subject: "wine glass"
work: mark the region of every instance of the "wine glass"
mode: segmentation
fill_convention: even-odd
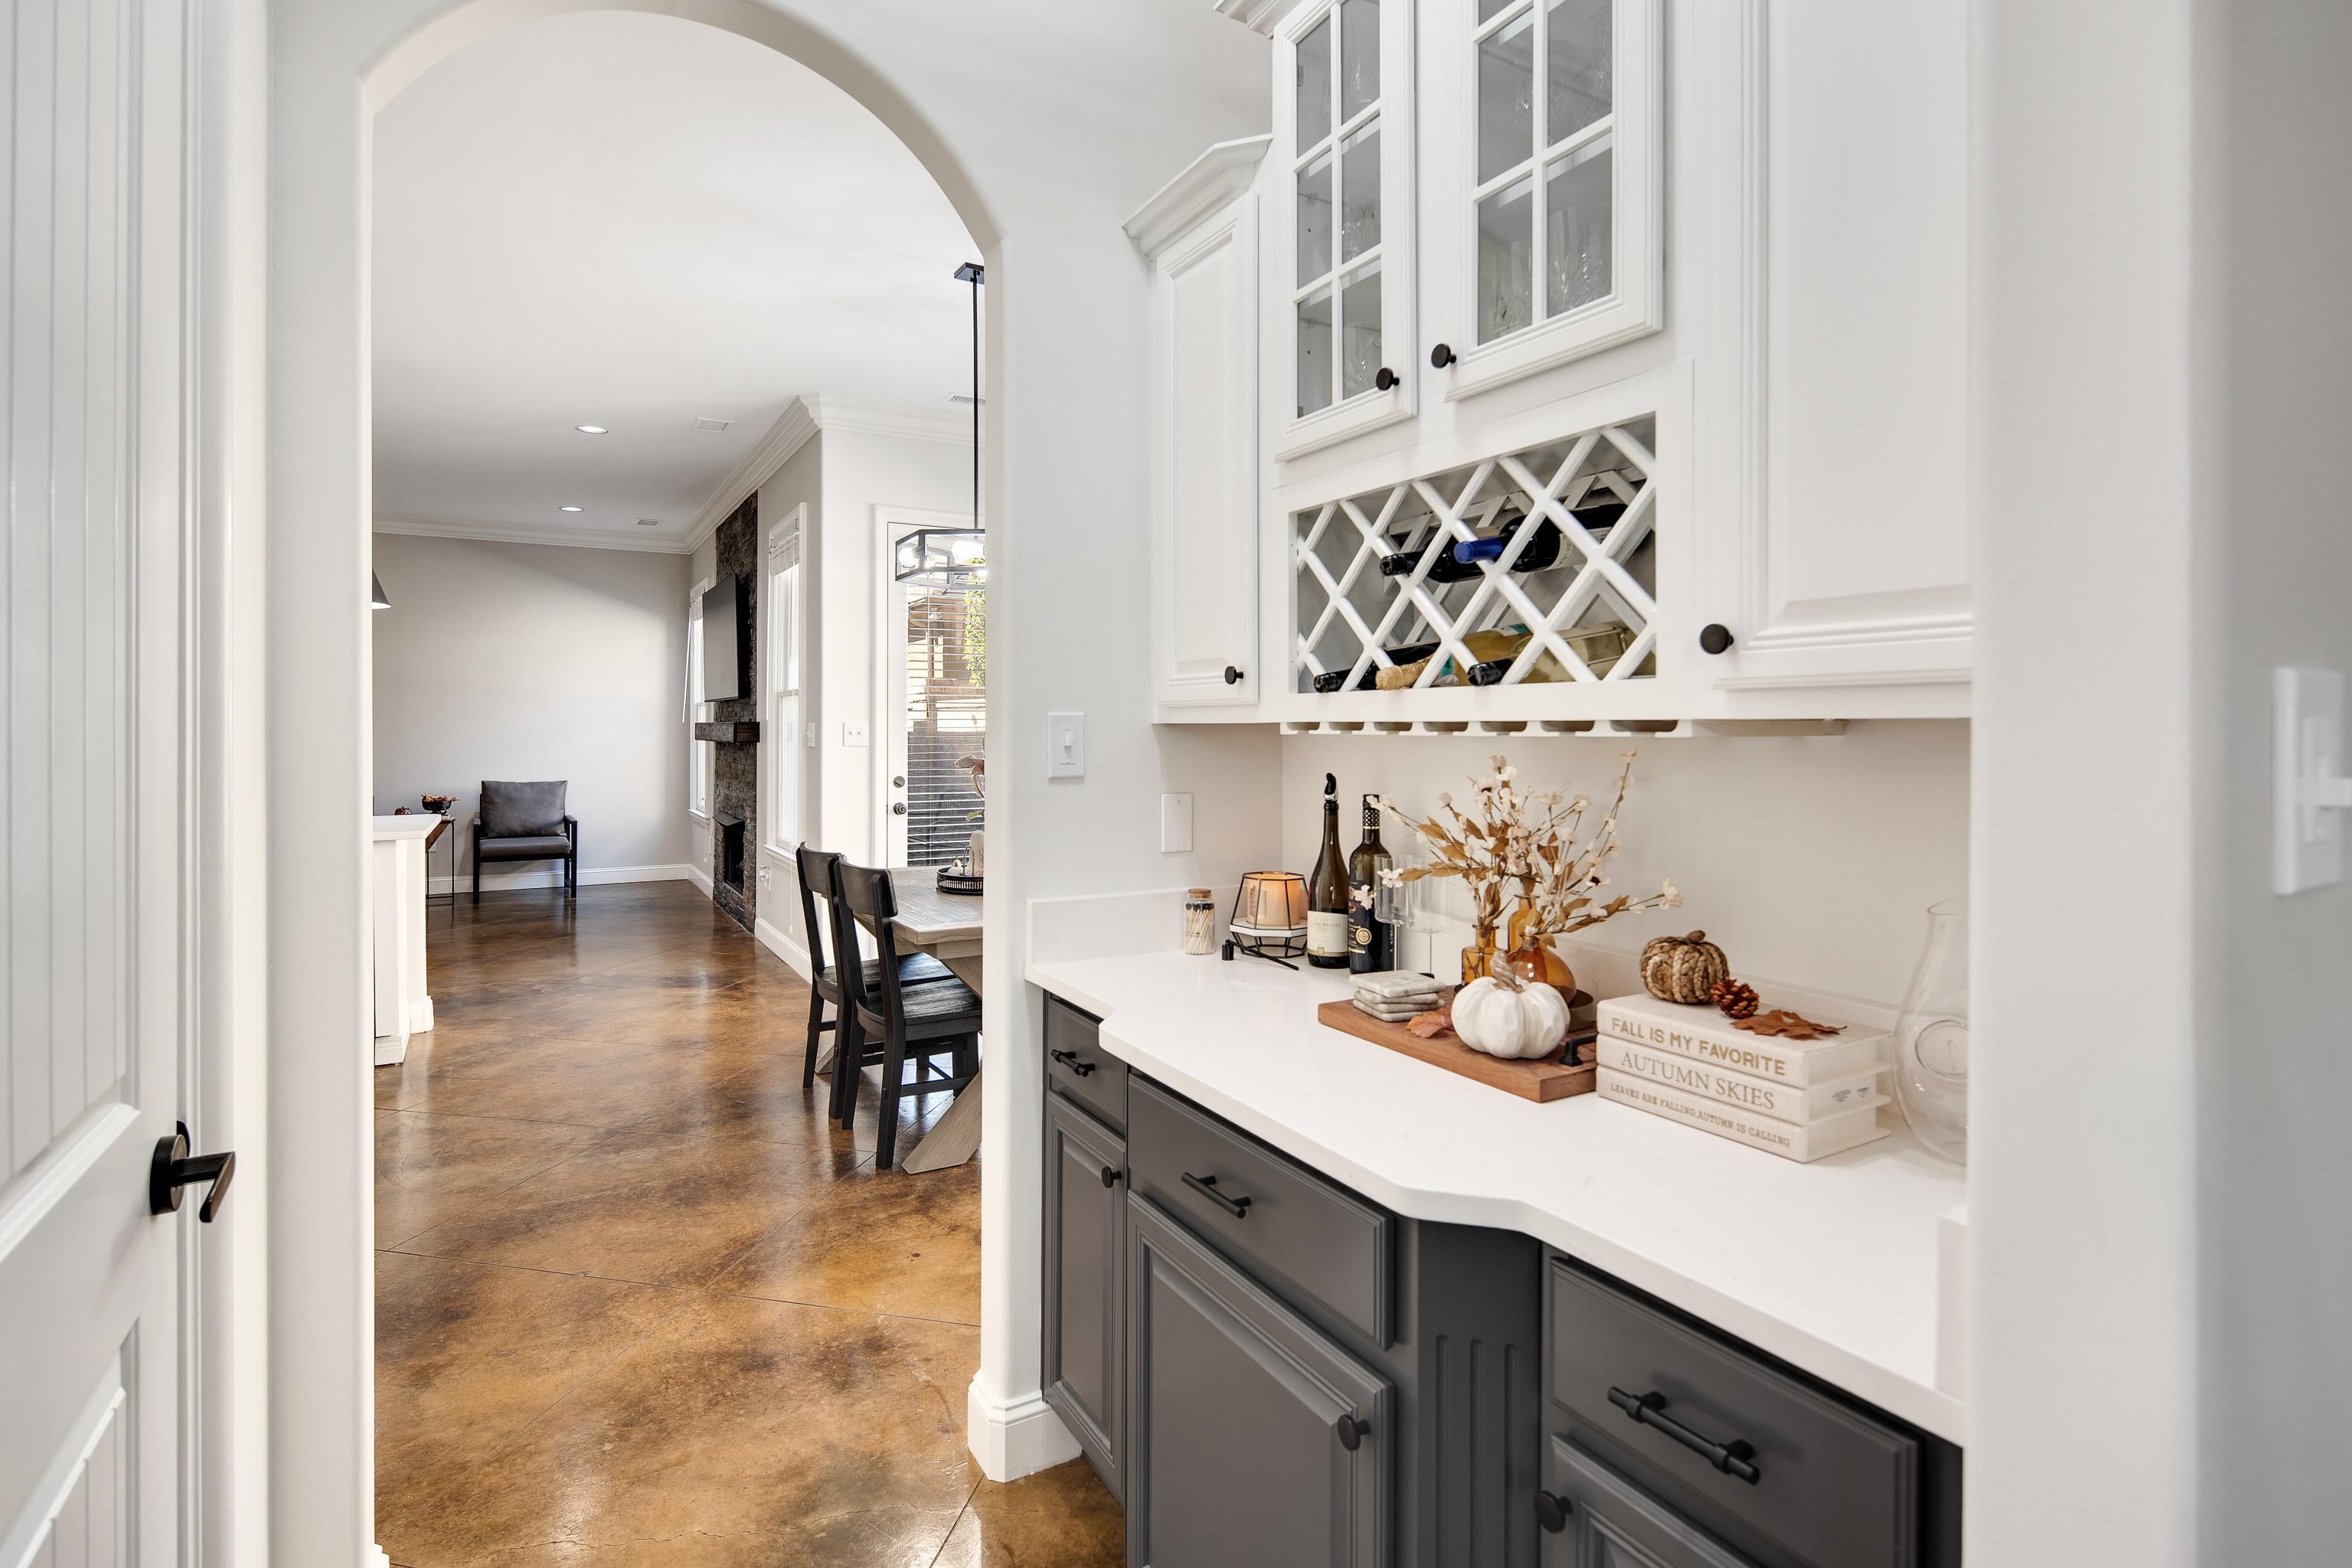
[[[1897,1103],[1924,1146],[1944,1158],[1965,1163],[1967,1138],[1969,1018],[1967,899],[1963,896],[1930,907],[1927,939],[1896,1023],[1895,1076]]]

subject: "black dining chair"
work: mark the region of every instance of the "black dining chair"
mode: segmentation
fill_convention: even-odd
[[[876,1168],[887,1169],[894,1164],[898,1110],[903,1099],[959,1092],[978,1075],[982,998],[958,979],[910,985],[900,979],[895,933],[896,899],[888,870],[838,864],[836,954],[857,951],[859,931],[870,936],[880,956],[875,965],[838,964],[843,1000],[835,1055],[832,1104],[840,1124],[849,1126],[864,1066],[878,1061],[882,1068]],[[910,1057],[915,1064],[914,1080],[908,1081],[905,1068]],[[944,1075],[933,1076],[941,1058],[947,1058]]]
[[[839,1015],[843,999],[839,977],[826,952],[856,952],[840,947],[836,927],[837,870],[843,858],[804,844],[794,853],[812,978],[803,1080],[804,1089],[814,1084],[823,1033],[836,1029],[835,1020],[824,1016],[828,1005]],[[913,953],[898,961],[898,973],[901,984],[920,984],[955,978],[946,965],[928,953]],[[865,963],[878,981],[879,960]],[[820,902],[825,911],[820,919]]]

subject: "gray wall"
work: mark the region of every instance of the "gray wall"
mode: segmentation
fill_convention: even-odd
[[[2345,528],[2344,432],[2352,422],[2352,308],[2341,270],[2352,246],[2352,100],[2342,82],[2352,56],[2352,7],[2283,0],[2249,0],[2225,9],[2221,197],[2200,213],[2219,372],[2208,379],[2206,420],[2228,455],[2203,498],[2216,531],[2208,556],[2220,584],[2216,728],[2227,867],[2217,881],[2221,1025],[2204,1043],[2200,1173],[2202,1366],[2203,1562],[2213,1563],[2340,1563],[2352,1548],[2352,1501],[2336,1458],[2352,1391],[2352,1346],[2341,1321],[2352,1291],[2352,1229],[2344,1209],[2352,1184],[2352,1143],[2342,1121],[2352,1098],[2352,1032],[2338,980],[2352,948],[2352,886],[2278,897],[2269,889],[2269,679],[2277,664],[2352,670],[2352,531]]]
[[[373,561],[393,607],[373,616],[374,808],[415,807],[425,789],[458,795],[460,822],[470,820],[481,778],[569,779],[571,810],[581,820],[582,869],[680,866],[690,858],[685,827],[687,735],[681,718],[688,559],[679,554],[459,541],[376,533]],[[486,872],[492,877],[541,871],[528,866]],[[444,875],[436,848],[431,872]]]

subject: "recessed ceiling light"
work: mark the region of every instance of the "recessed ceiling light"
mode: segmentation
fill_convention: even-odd
[[[577,513],[583,510],[583,507],[576,505],[563,505],[558,510],[569,513]]]
[[[581,433],[598,435],[608,433],[607,428],[601,426],[590,424],[576,425],[574,429]]]

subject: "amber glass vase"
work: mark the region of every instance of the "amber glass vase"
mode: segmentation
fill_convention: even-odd
[[[1525,979],[1541,981],[1571,996],[1577,988],[1571,969],[1551,948],[1548,938],[1538,930],[1534,901],[1523,899],[1508,922],[1507,961],[1515,973]]]
[[[1479,924],[1474,928],[1472,941],[1462,949],[1461,981],[1465,986],[1477,979],[1489,977],[1503,962],[1503,953],[1497,944],[1496,929],[1490,924]]]

